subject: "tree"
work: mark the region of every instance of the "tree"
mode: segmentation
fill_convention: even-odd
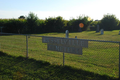
[[[82,18],[82,22],[84,25],[85,26],[81,29],[84,31],[87,30],[87,29],[90,24],[92,20],[91,19],[90,21],[88,16],[84,16],[84,18]]]
[[[25,26],[26,22],[26,20],[24,19],[11,19],[7,20],[5,24],[4,23],[5,29],[4,28],[5,32],[10,33],[19,33],[19,34],[23,32],[23,27]]]
[[[64,26],[65,24],[63,18],[61,16],[57,16],[59,17],[56,17],[56,24],[55,22],[56,31],[59,32],[63,31]]]
[[[113,15],[107,14],[106,16],[105,14],[101,21],[100,25],[100,29],[101,28],[105,30],[112,30],[119,29],[117,28],[119,24],[119,20],[117,19],[115,15]]]
[[[97,25],[99,25],[101,21],[99,20],[94,20],[96,21],[91,21],[90,24],[90,30],[94,30],[95,31],[97,29]]]
[[[55,22],[56,22],[55,18],[50,17],[47,19],[46,17],[45,24],[45,29],[44,27],[45,31],[46,32],[55,32],[55,28],[54,25],[55,27]]]
[[[37,14],[36,16],[34,13],[30,12],[27,17],[26,19],[27,21],[27,29],[29,33],[34,33],[36,30],[36,28],[38,20]]]
[[[64,21],[62,17],[61,16],[57,16],[59,17],[53,18],[51,17],[45,20],[45,24],[47,24],[45,26],[46,32],[62,32],[62,31],[64,27]]]
[[[18,18],[19,19],[25,19],[25,17],[23,15]]]
[[[88,20],[89,17],[88,16],[84,16],[83,18],[83,16],[79,16],[78,19],[74,19],[74,18],[69,21],[68,24],[70,30],[68,31],[76,32],[77,31],[81,31],[82,30],[83,31],[87,30],[88,27],[91,21]],[[84,27],[82,28],[79,27],[79,24],[82,23],[84,24]]]

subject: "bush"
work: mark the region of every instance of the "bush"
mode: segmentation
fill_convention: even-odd
[[[113,30],[118,29],[119,21],[115,16],[116,15],[111,15],[107,14],[106,16],[105,14],[101,21],[100,25],[100,29],[101,28],[105,30]]]

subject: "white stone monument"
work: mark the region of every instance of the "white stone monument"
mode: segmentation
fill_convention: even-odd
[[[104,30],[102,28],[101,30],[101,35],[103,35],[104,34]]]
[[[69,38],[69,31],[67,29],[65,32],[66,34],[66,38]]]
[[[120,36],[120,32],[119,30],[119,34]]]

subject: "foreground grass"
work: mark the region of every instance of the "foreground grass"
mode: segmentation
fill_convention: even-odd
[[[71,68],[75,68],[78,70],[87,71],[86,73],[87,75],[87,72],[93,72],[94,74],[105,75],[111,77],[109,78],[115,77],[113,78],[118,78],[119,64],[119,44],[117,43],[98,42],[93,41],[89,41],[88,44],[88,48],[83,48],[83,55],[77,55],[73,54],[65,53],[65,65],[67,66],[71,66]],[[46,43],[42,43],[42,38],[40,37],[33,37],[31,36],[28,40],[28,45],[29,51],[28,49],[29,55],[28,53],[29,58],[35,59],[37,61],[43,61],[50,62],[48,63],[54,65],[59,65],[61,68],[63,57],[63,56],[62,52],[48,51],[47,49],[47,45]],[[18,57],[20,56],[25,57],[26,55],[26,37],[24,36],[0,36],[0,51],[1,51],[10,55]],[[120,41],[120,35],[118,35],[119,30],[115,30],[113,31],[106,31],[105,30],[104,35],[100,35],[100,33],[95,33],[95,31],[87,31],[79,33],[69,33],[69,37],[71,38],[75,38],[75,36],[80,39],[88,39],[101,40],[116,41]],[[63,33],[47,33],[43,34],[34,34],[37,35],[48,36],[61,37],[65,37],[65,34]],[[59,74],[57,71],[56,75]],[[62,79],[64,78],[59,78]],[[95,78],[90,78],[93,79]],[[32,63],[31,64],[32,66]]]
[[[75,68],[68,66],[63,66],[65,67],[58,65],[51,65],[50,63],[43,61],[34,59],[30,58],[32,59],[27,59],[23,57],[19,56],[19,57],[12,56],[7,54],[0,51],[0,80],[9,80],[7,79],[12,80],[117,80],[116,78],[110,77],[106,75],[101,75],[93,73],[88,71],[83,71],[85,70]]]

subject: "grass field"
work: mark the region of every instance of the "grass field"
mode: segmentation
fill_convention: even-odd
[[[18,35],[10,36],[11,35],[7,36],[0,36],[0,49],[1,53],[0,58],[0,68],[0,75],[5,77],[6,76],[8,77],[5,78],[10,78],[9,76],[14,76],[12,77],[12,78],[16,79],[15,75],[16,76],[20,79],[30,79],[34,78],[44,80],[44,79],[57,80],[62,80],[60,79],[69,80],[76,80],[74,79],[83,80],[111,80],[117,78],[118,78],[119,68],[119,43],[101,42],[92,41],[88,41],[88,48],[83,48],[83,55],[77,55],[73,54],[65,53],[65,64],[64,68],[62,65],[63,59],[63,54],[62,52],[50,51],[47,50],[47,45],[46,43],[42,43],[42,38],[40,37],[33,37],[31,36],[28,40],[28,45],[29,51],[28,49],[29,55],[29,59],[25,59],[24,57],[26,56],[26,36],[22,36]],[[69,33],[69,38],[75,38],[75,36],[80,39],[100,40],[115,41],[120,41],[120,35],[118,35],[119,31],[117,30],[113,30],[115,31],[106,31],[105,30],[104,35],[100,35],[100,33],[95,33],[95,31],[86,31],[79,33],[80,32],[73,33]],[[44,34],[33,34],[36,35],[46,36],[61,37],[65,37],[65,33],[46,33]]]

